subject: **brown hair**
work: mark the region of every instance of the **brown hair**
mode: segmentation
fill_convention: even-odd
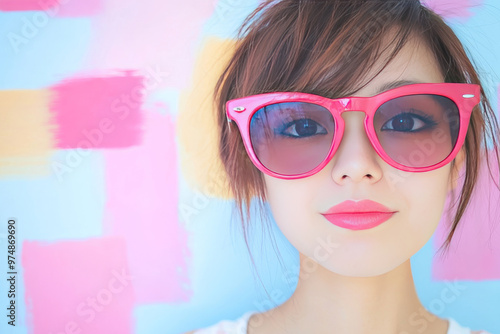
[[[220,136],[219,141],[219,150],[242,221],[245,240],[248,247],[247,232],[251,201],[256,196],[262,210],[266,197],[262,173],[250,162],[245,150],[239,132],[235,126],[230,129],[225,116],[225,102],[233,98],[274,91],[297,91],[320,95],[331,98],[349,96],[366,85],[389,63],[412,36],[416,36],[428,46],[435,56],[446,82],[481,84],[478,75],[457,36],[441,17],[415,0],[386,1],[382,0],[289,0],[281,1],[267,0],[256,8],[246,19],[238,32],[238,43],[234,54],[217,83],[214,95]],[[481,102],[473,111],[464,146],[466,159],[464,184],[458,200],[458,206],[444,245],[447,250],[457,226],[469,203],[479,172],[481,157],[481,142],[487,152],[488,138],[493,145],[498,165],[500,167],[498,135],[499,131],[498,121],[482,87]],[[373,77],[360,82],[383,53],[390,51],[383,67],[377,70]],[[388,36],[393,36],[388,45],[382,42]],[[490,162],[486,154],[489,170],[491,176]]]

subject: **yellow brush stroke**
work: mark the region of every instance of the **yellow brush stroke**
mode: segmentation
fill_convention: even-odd
[[[14,175],[33,176],[48,175],[50,171],[49,166],[55,143],[53,136],[55,124],[51,124],[49,108],[50,92],[46,90],[16,90],[8,91],[0,91],[0,175]]]
[[[190,185],[208,195],[227,199],[232,198],[227,177],[218,154],[217,131],[212,95],[214,87],[219,77],[233,52],[235,44],[234,40],[225,40],[210,36],[205,42],[203,47],[196,60],[191,87],[180,94],[177,133],[179,140],[181,166],[183,174]]]

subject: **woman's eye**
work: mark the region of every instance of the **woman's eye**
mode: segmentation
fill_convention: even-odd
[[[299,138],[308,137],[321,134],[327,134],[327,130],[322,126],[316,122],[310,119],[298,119],[300,120],[293,121],[286,124],[283,131],[280,131],[280,134],[292,137]]]
[[[436,124],[432,118],[433,117],[426,117],[410,113],[402,113],[387,121],[381,128],[382,131],[387,130],[403,132],[416,132],[424,129],[428,127]]]

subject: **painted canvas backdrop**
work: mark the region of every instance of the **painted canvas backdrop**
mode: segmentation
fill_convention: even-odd
[[[226,181],[216,157],[214,121],[210,116],[210,89],[230,51],[237,27],[258,2],[231,0],[183,2],[163,1],[101,0],[20,1],[0,0],[0,265],[3,277],[0,284],[0,333],[177,333],[206,326],[223,319],[235,319],[247,310],[265,310],[285,301],[292,294],[299,268],[297,254],[274,225],[270,228],[278,244],[274,246],[255,218],[251,236],[256,271],[252,266],[237,222],[231,219],[232,201],[226,190]],[[500,231],[499,196],[482,170],[478,196],[467,213],[446,258],[434,255],[447,231],[444,218],[435,235],[412,260],[419,297],[427,308],[443,317],[452,316],[464,325],[500,334]],[[500,4],[495,0],[429,0],[425,3],[443,15],[461,38],[475,62],[498,114],[500,37]]]

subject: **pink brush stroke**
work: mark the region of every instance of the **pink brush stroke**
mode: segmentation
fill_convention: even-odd
[[[477,7],[483,5],[484,0],[421,0],[422,4],[429,8],[433,10],[438,14],[446,18],[458,18],[463,20],[470,18],[473,14],[470,8]]]
[[[120,68],[151,69],[157,73],[161,73],[161,78],[155,82],[155,87],[172,88],[182,89],[188,87],[195,58],[195,52],[204,23],[212,14],[216,6],[213,1],[201,0],[175,2],[175,7],[171,1],[151,1],[147,2],[132,0],[107,0],[105,8],[93,21],[94,36],[86,67],[103,70]]]
[[[143,78],[126,72],[125,75],[108,77],[72,78],[52,87],[51,90],[53,95],[50,107],[57,130],[55,135],[58,148],[68,149],[73,148],[119,148],[128,147],[140,144],[142,116],[141,107],[143,100]]]
[[[134,281],[129,272],[126,255],[126,243],[118,238],[103,238],[78,241],[68,241],[49,244],[32,241],[23,242],[22,261],[26,293],[25,302],[32,322],[28,324],[31,333],[37,334],[76,333],[133,333]]]
[[[45,11],[49,17],[80,17],[93,16],[99,13],[102,8],[102,0],[22,0],[0,0],[0,11]]]
[[[451,243],[449,251],[443,256],[434,257],[432,266],[433,278],[437,280],[489,280],[500,279],[500,206],[500,192],[491,179],[485,159],[484,158],[478,181],[476,185],[477,193],[473,193],[472,201],[459,224]],[[434,249],[438,249],[447,237],[449,227],[444,216],[438,227],[434,241]],[[499,175],[498,168],[494,169],[496,157],[492,150],[489,155],[492,166],[493,174],[497,183],[499,182]],[[445,218],[451,222],[451,217]],[[450,205],[449,199],[446,208]]]
[[[178,177],[175,138],[175,127],[169,115],[148,112],[146,117],[144,141],[142,145],[125,150],[105,150],[107,196],[105,226],[106,233],[124,238],[127,241],[131,272],[136,277],[135,286],[138,303],[186,302],[191,296],[187,271],[187,258],[189,254],[187,246],[187,232],[179,225],[178,212]]]

